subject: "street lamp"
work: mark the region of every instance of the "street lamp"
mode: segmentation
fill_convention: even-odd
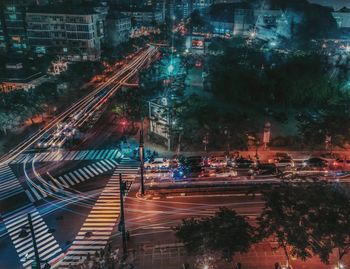
[[[255,155],[256,159],[259,160],[258,152],[259,144],[260,146],[260,141],[257,137],[255,140],[255,152],[256,150]]]
[[[32,269],[40,269],[42,268],[41,264],[42,262],[45,263],[43,269],[48,269],[52,267],[45,261],[41,260],[39,256],[38,249],[35,236],[34,229],[32,221],[31,213],[28,213],[27,215],[29,226],[30,227],[26,226],[21,229],[21,231],[18,236],[20,238],[25,238],[29,235],[28,230],[29,227],[31,238],[32,236],[32,241],[35,259],[32,263]],[[51,232],[55,230],[53,229],[49,229],[48,232],[53,233]],[[28,254],[25,257],[26,260]]]
[[[144,133],[143,124],[143,120],[142,118],[141,125],[140,135],[139,148],[140,164],[141,180],[141,196],[144,196]]]
[[[125,226],[124,207],[124,195],[126,187],[126,183],[122,181],[122,175],[120,172],[119,176],[120,192],[120,209],[121,207],[120,216],[120,221],[118,227],[119,232],[123,233],[122,234],[123,252],[123,260],[124,262],[127,257],[127,250],[126,233]]]

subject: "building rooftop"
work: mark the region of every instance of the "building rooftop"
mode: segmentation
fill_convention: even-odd
[[[154,12],[155,10],[155,8],[151,6],[132,7],[131,7],[123,5],[116,5],[111,8],[112,9],[115,11],[124,12]]]
[[[335,12],[347,13],[350,13],[350,8],[344,7],[340,9]]]
[[[120,19],[127,18],[130,17],[123,14],[119,11],[113,10],[111,10],[108,12],[107,19]]]
[[[49,14],[71,14],[84,15],[97,14],[93,7],[72,5],[48,5],[46,6],[32,6],[28,8],[27,13],[33,13],[44,14],[42,13]]]
[[[210,7],[209,15],[210,15],[211,20],[218,21],[229,22],[233,22],[234,18],[234,13],[235,9],[250,9],[250,5],[247,3],[244,2],[240,3],[223,3],[215,4]]]

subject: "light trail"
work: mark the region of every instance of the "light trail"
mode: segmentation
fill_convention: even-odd
[[[63,112],[55,117],[51,122],[22,142],[10,151],[5,155],[0,158],[0,165],[5,164],[13,160],[26,150],[30,148],[42,138],[46,134],[48,134],[54,130],[58,124],[63,122],[68,117],[74,117],[75,113],[79,113],[85,108],[93,102],[95,102],[95,95],[102,92],[107,90],[108,94],[106,96],[105,100],[109,99],[115,92],[120,86],[116,88],[114,86],[110,89],[107,88],[116,82],[119,86],[121,79],[124,84],[126,77],[131,77],[131,74],[136,74],[139,70],[142,66],[149,57],[155,55],[157,48],[150,46],[148,48],[140,52],[138,51],[130,63],[124,66],[105,82],[100,85],[95,89],[84,97],[79,100],[73,104],[67,109]],[[143,63],[140,66],[139,63]]]

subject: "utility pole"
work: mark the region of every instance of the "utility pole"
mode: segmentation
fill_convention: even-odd
[[[33,264],[32,264],[32,268],[39,269],[41,268],[41,264],[39,255],[37,246],[35,237],[34,230],[32,222],[31,214],[29,213],[27,214],[28,218],[29,226],[31,234],[33,246],[35,258],[36,267],[33,266]]]
[[[125,260],[127,256],[127,252],[126,233],[125,228],[124,209],[124,200],[125,184],[122,180],[122,175],[120,172],[119,176],[120,190],[120,205],[121,209],[120,216],[120,220],[118,228],[119,230],[122,234],[123,252],[123,260]]]
[[[141,196],[144,196],[144,135],[143,124],[143,120],[142,118],[141,125],[140,135],[139,148],[140,163],[141,181]]]

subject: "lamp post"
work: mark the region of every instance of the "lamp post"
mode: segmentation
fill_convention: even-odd
[[[140,135],[139,148],[140,164],[141,180],[141,196],[144,196],[144,133],[143,124],[143,120],[142,118],[141,125]]]
[[[35,236],[34,229],[32,221],[31,213],[28,213],[27,215],[29,226],[30,233],[32,240],[33,247],[34,253],[34,258],[35,258],[31,265],[32,269],[40,269],[42,268],[41,265],[42,262],[45,262],[44,269],[48,269],[52,267],[46,262],[40,259],[37,245]],[[21,238],[25,238],[29,235],[28,230],[27,232],[28,227],[23,227],[18,237]],[[48,233],[51,230],[55,230],[54,229],[49,229]],[[28,255],[27,253],[26,257]]]
[[[120,215],[120,221],[118,226],[118,230],[122,233],[123,253],[123,258],[121,259],[125,260],[127,256],[127,250],[126,233],[125,226],[124,207],[124,198],[125,186],[125,182],[122,181],[122,175],[120,172],[119,176],[120,190],[120,206],[121,210]]]
[[[257,137],[255,140],[255,156],[258,162],[259,158],[258,154],[258,150],[260,143],[260,141]]]
[[[40,259],[37,246],[35,237],[34,230],[32,222],[31,214],[29,212],[28,214],[28,218],[29,226],[31,234],[33,246],[35,258],[36,268],[41,268],[40,261]]]

